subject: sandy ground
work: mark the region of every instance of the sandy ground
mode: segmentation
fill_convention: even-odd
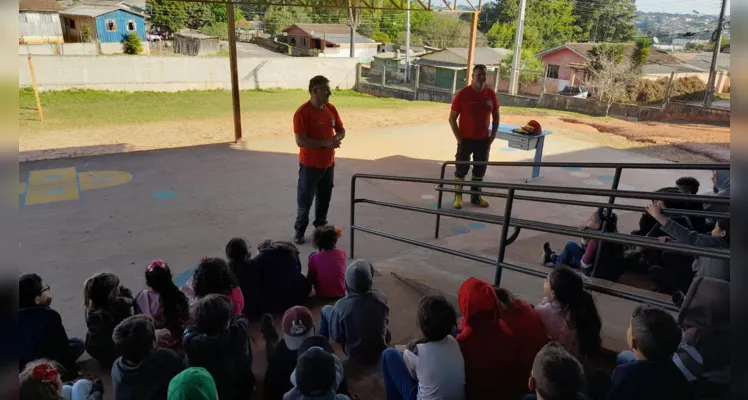
[[[530,118],[538,120],[547,129],[570,138],[591,141],[604,146],[631,151],[656,158],[679,162],[730,162],[730,128],[721,126],[677,123],[642,122],[637,123],[614,119],[586,118],[540,110],[535,115],[528,112],[501,114],[502,122],[523,126]],[[20,160],[27,161],[182,147],[229,142],[233,141],[233,123],[230,117],[215,119],[176,121],[21,133],[19,142]],[[406,108],[393,110],[373,109],[356,110],[348,113],[341,109],[342,117],[349,132],[371,128],[406,125],[444,120],[445,124],[450,109],[443,104],[416,109]],[[242,120],[245,140],[289,135],[291,129],[288,112],[254,113],[243,113]]]

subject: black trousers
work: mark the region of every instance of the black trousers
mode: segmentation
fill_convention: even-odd
[[[295,229],[297,236],[303,236],[309,223],[309,218],[310,210],[313,204],[315,205],[315,218],[313,225],[317,227],[327,224],[327,216],[332,193],[334,185],[334,165],[327,168],[318,168],[310,167],[300,164],[299,169],[299,176],[297,188],[297,216],[295,224]]]
[[[484,139],[463,139],[457,147],[456,161],[488,161],[490,146],[490,141],[489,137]],[[466,164],[456,164],[455,177],[458,178],[464,179],[470,169],[470,165]],[[472,165],[472,176],[478,178],[482,178],[485,174],[487,166],[485,165]]]

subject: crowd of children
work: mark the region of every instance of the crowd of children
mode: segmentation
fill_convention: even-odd
[[[59,314],[51,308],[50,287],[35,273],[19,277],[20,388],[21,400],[102,400],[103,388],[100,380],[77,379],[76,359],[85,351],[111,372],[115,399],[226,400],[251,398],[256,389],[248,321],[259,319],[268,359],[263,385],[266,400],[328,399],[346,400],[350,394],[344,366],[329,343],[339,343],[347,358],[364,365],[380,365],[388,400],[537,399],[543,400],[602,399],[620,400],[688,399],[693,389],[712,390],[727,380],[729,313],[713,311],[730,300],[728,283],[701,274],[683,297],[678,321],[662,309],[640,306],[633,312],[627,334],[630,352],[622,353],[611,377],[599,371],[593,361],[601,349],[601,320],[592,295],[583,288],[584,276],[568,266],[556,265],[543,282],[543,301],[534,306],[475,277],[464,281],[457,294],[457,310],[444,296],[428,295],[420,301],[416,320],[421,336],[405,345],[390,346],[389,307],[385,294],[373,287],[374,267],[366,260],[356,260],[347,265],[344,251],[335,248],[340,232],[331,226],[317,227],[312,240],[318,252],[309,256],[309,274],[302,275],[298,249],[289,242],[264,241],[253,258],[246,241],[235,237],[226,245],[227,262],[219,258],[203,258],[185,288],[174,285],[167,263],[156,259],[145,268],[145,288],[134,296],[113,273],[98,273],[85,281],[83,293],[87,331],[85,340],[68,338]],[[709,238],[674,226],[652,205],[648,213],[679,240],[703,243],[729,244],[729,222],[718,221]],[[311,295],[336,302],[323,307],[316,325],[310,310],[302,305]],[[598,229],[604,215],[595,212],[587,228]],[[282,312],[281,333],[277,332],[271,314]]]

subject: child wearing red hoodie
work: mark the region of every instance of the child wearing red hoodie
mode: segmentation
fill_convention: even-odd
[[[471,277],[462,284],[458,293],[458,304],[463,317],[459,325],[459,333],[456,337],[465,361],[466,398],[484,398],[516,400],[523,392],[524,380],[515,379],[513,372],[518,354],[514,345],[515,337],[504,321],[500,319],[500,306],[494,288],[487,282]]]

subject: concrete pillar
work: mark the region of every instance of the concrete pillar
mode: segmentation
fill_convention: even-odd
[[[386,66],[384,65],[382,66],[382,70],[381,85],[383,89],[385,87],[386,77],[385,79],[386,71]]]
[[[456,84],[457,80],[458,70],[453,70],[453,78],[451,94],[454,95],[456,92]]]
[[[494,92],[498,93],[500,78],[500,67],[496,67],[494,70]]]
[[[675,76],[675,72],[673,71],[670,76],[664,92],[663,101],[661,107],[661,109],[665,109],[668,102],[669,102],[670,94],[672,86],[674,83]]]
[[[415,74],[414,95],[414,99],[412,100],[418,100],[418,91],[420,80],[420,65],[416,65],[415,68]]]
[[[362,73],[362,65],[361,63],[357,63],[356,67],[355,86],[355,90],[359,90],[360,88],[359,84],[360,85]]]

